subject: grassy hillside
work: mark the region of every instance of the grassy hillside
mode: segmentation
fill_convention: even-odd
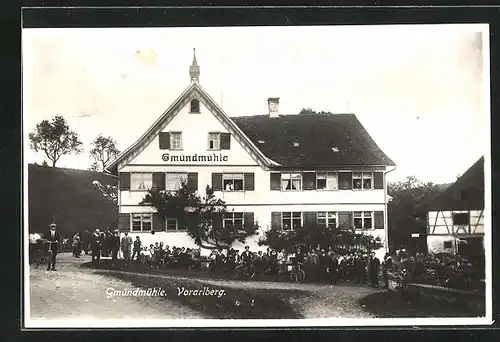
[[[118,210],[117,205],[104,198],[100,191],[93,188],[92,181],[96,180],[103,184],[117,185],[117,179],[108,175],[98,172],[70,169],[46,167],[30,164],[28,168],[29,232],[45,232],[51,222],[58,224],[59,232],[63,235],[71,234],[81,230],[98,228],[102,230],[111,225],[116,226],[118,219]]]

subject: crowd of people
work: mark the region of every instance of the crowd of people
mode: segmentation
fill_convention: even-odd
[[[268,248],[264,251],[252,252],[248,245],[243,252],[233,248],[225,249],[213,249],[208,256],[202,255],[201,249],[172,246],[159,242],[145,246],[138,235],[133,240],[126,231],[121,239],[118,231],[109,229],[103,232],[97,229],[92,233],[86,232],[75,234],[71,242],[74,257],[79,258],[82,252],[92,255],[92,262],[98,266],[101,257],[111,257],[114,264],[119,257],[124,259],[125,264],[130,266],[132,262],[150,267],[163,268],[185,268],[191,270],[199,270],[207,266],[211,272],[231,273],[238,264],[252,265],[256,275],[268,275],[287,276],[292,268],[300,264],[306,275],[306,281],[327,282],[333,285],[341,282],[363,284],[379,287],[380,280],[386,289],[389,285],[389,279],[394,276],[404,282],[412,282],[460,288],[479,288],[482,284],[485,272],[484,258],[468,259],[459,255],[439,254],[408,253],[405,249],[401,249],[392,254],[387,253],[382,260],[378,259],[374,252],[356,250],[349,253],[339,253],[330,246],[325,249],[318,246],[314,248],[296,247],[293,252]],[[58,242],[50,247],[53,252],[52,268],[55,268],[55,256],[60,250],[60,236],[55,231],[56,224],[51,224],[48,231],[43,238],[37,234],[30,234],[30,260],[32,255],[31,249],[38,245],[40,240]]]

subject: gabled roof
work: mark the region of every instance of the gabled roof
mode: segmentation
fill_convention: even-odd
[[[232,119],[263,153],[269,158],[284,166],[349,166],[354,165],[395,166],[394,162],[381,150],[362,125],[354,114],[297,114],[295,115],[281,115],[277,118],[271,118],[267,115],[261,115],[241,117],[232,117]]]
[[[461,176],[451,185],[439,195],[438,195],[430,206],[430,211],[439,210],[479,210],[484,209],[484,155],[475,163]]]
[[[247,148],[257,161],[264,165],[271,166],[276,164],[273,161],[268,159],[240,129],[208,94],[196,81],[187,88],[155,122],[138,140],[123,152],[105,168],[106,171],[115,174],[117,173],[117,169],[119,164],[132,159],[144,149],[159,133],[182,108],[192,99],[196,97],[202,103],[215,115],[220,119],[222,123],[235,137],[235,138]]]

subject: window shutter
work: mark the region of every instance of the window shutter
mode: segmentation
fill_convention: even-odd
[[[377,229],[384,229],[384,212],[382,211],[375,211],[374,214],[374,228]]]
[[[221,141],[220,142],[220,149],[223,150],[228,150],[230,149],[231,135],[230,133],[221,133],[220,136]]]
[[[338,225],[340,229],[348,229],[352,228],[353,224],[352,219],[352,212],[339,212],[338,214],[339,220]]]
[[[164,224],[162,215],[159,213],[153,213],[152,224],[152,230],[159,231],[165,231],[166,229],[165,224]]]
[[[162,149],[170,149],[170,133],[168,132],[160,132],[159,135],[159,148]]]
[[[120,213],[119,216],[119,226],[118,228],[120,232],[129,231],[130,231],[130,214],[126,213]]]
[[[344,190],[352,189],[352,172],[340,172],[339,171],[338,176],[339,189]]]
[[[303,213],[304,217],[304,226],[307,227],[313,226],[317,224],[317,213],[315,212],[305,212]]]
[[[374,172],[374,189],[383,189],[384,187],[384,179],[383,172]]]
[[[271,172],[270,175],[270,190],[280,190],[281,188],[281,174],[278,172]]]
[[[120,190],[130,190],[130,173],[128,172],[121,172],[119,175]]]
[[[246,228],[250,227],[255,223],[254,218],[254,213],[252,212],[245,212],[244,215],[244,227]]]
[[[222,191],[222,173],[212,173],[212,189],[215,191]]]
[[[315,190],[316,188],[316,173],[314,172],[304,172],[303,175],[303,189],[306,190]]]
[[[158,190],[163,190],[165,189],[165,185],[166,175],[164,172],[153,172],[152,179],[153,185],[152,183],[152,188]]]
[[[190,172],[189,174],[188,172],[188,177],[187,184],[188,188],[189,188],[196,191],[197,189],[198,191],[198,173],[196,172]]]
[[[244,176],[244,183],[245,191],[253,191],[255,190],[255,186],[254,173],[245,173]]]
[[[272,212],[271,215],[271,227],[275,227],[281,229],[282,227],[281,212]]]

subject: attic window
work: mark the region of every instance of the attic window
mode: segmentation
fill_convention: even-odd
[[[200,113],[200,107],[199,100],[195,99],[192,99],[190,103],[190,113]]]
[[[333,147],[332,150],[334,152],[339,152],[339,148],[337,147]]]
[[[299,147],[301,145],[297,142],[293,142],[293,146],[295,147]]]

